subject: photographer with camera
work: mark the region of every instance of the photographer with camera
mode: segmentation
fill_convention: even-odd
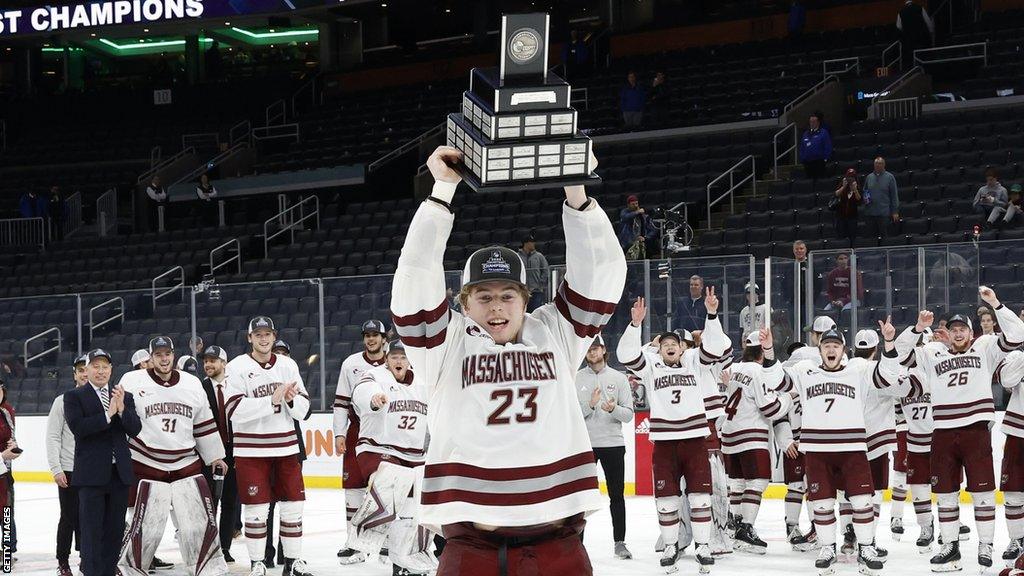
[[[619,241],[624,250],[627,260],[643,260],[655,255],[657,243],[657,236],[658,232],[651,217],[639,204],[639,198],[635,195],[630,195],[627,199],[627,206],[621,210],[619,224]]]

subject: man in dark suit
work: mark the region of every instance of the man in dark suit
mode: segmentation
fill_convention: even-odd
[[[65,420],[75,438],[74,473],[72,485],[78,488],[79,498],[81,549],[81,571],[84,576],[114,576],[124,530],[129,487],[135,482],[127,437],[139,435],[142,425],[136,411],[133,397],[119,386],[111,387],[112,360],[109,354],[101,349],[94,349],[87,354],[87,372],[89,384],[64,393]]]
[[[216,501],[216,488],[214,507],[219,506],[219,534],[221,547],[226,562],[235,562],[229,551],[234,534],[238,505],[236,475],[233,457],[232,432],[230,421],[225,418],[225,402],[228,395],[225,369],[228,358],[227,353],[219,346],[209,346],[203,351],[201,358],[206,376],[202,382],[225,449],[224,462],[229,466],[221,485],[220,501]],[[203,466],[203,473],[210,487],[215,487],[212,471],[209,466]]]

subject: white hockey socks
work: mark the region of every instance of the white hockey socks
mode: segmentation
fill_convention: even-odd
[[[844,491],[838,489],[837,493],[837,497],[839,505],[839,523],[838,530],[840,535],[844,535],[851,524],[853,520],[853,508],[846,496]]]
[[[975,520],[978,532],[979,542],[991,545],[994,540],[995,520],[996,516],[995,509],[995,495],[993,490],[986,492],[971,492],[973,501]]]
[[[920,527],[932,525],[933,521],[931,495],[931,487],[927,484],[910,485],[910,490],[912,497],[917,522]]]
[[[667,497],[657,497],[655,500],[658,516],[659,526],[662,538],[666,545],[676,544],[678,541],[679,522],[680,522],[679,514],[680,496],[669,496]]]
[[[687,496],[691,512],[691,522],[692,526],[694,543],[698,546],[709,543],[711,534],[711,522],[712,518],[711,503],[711,495],[707,493],[692,493]]]
[[[366,494],[366,488],[345,488],[344,493],[346,512],[346,516],[349,538],[354,537],[356,530],[353,519],[363,500]]]
[[[743,523],[753,526],[756,520],[760,507],[763,494],[769,483],[768,479],[756,479],[745,481],[745,488],[743,496],[742,511]]]
[[[302,547],[302,524],[304,501],[285,501],[277,503],[277,508],[279,512],[279,529],[282,551],[285,558],[296,559],[300,558]]]
[[[867,544],[874,541],[874,511],[872,503],[873,495],[869,494],[863,494],[849,497],[850,505],[852,508],[852,514],[853,526],[857,539],[860,544]]]
[[[836,536],[835,499],[830,498],[811,502],[811,506],[813,511],[813,521],[819,542],[824,546],[834,545],[836,541]]]
[[[730,478],[728,482],[729,512],[734,516],[738,517],[742,515],[742,506],[746,480],[742,479],[736,479]]]
[[[902,520],[904,511],[904,505],[908,494],[907,487],[907,477],[905,472],[894,472],[892,478],[891,503],[891,508],[890,517]]]
[[[1004,492],[1005,504],[1005,515],[1009,536],[1011,540],[1019,539],[1024,536],[1024,493],[1020,492]]]
[[[261,562],[265,559],[269,503],[244,505],[244,531],[248,553],[251,561],[257,561]]]
[[[799,525],[801,508],[802,507],[805,493],[805,486],[803,482],[792,482],[787,484],[787,491],[785,499],[785,523],[788,525]]]
[[[959,540],[959,495],[957,491],[951,493],[942,493],[936,495],[938,508],[939,528],[944,542],[954,542]]]

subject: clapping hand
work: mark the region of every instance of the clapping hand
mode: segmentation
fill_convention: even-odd
[[[594,409],[600,400],[601,396],[601,389],[597,386],[592,392],[589,404],[591,409]]]
[[[614,399],[610,399],[604,402],[603,402],[601,406],[604,411],[611,413],[617,405]]]

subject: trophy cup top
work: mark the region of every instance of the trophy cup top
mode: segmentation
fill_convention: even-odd
[[[549,22],[550,16],[546,13],[526,13],[502,15],[501,40],[501,53],[499,74],[501,86],[534,83],[544,83],[547,79],[547,69],[549,38]]]

